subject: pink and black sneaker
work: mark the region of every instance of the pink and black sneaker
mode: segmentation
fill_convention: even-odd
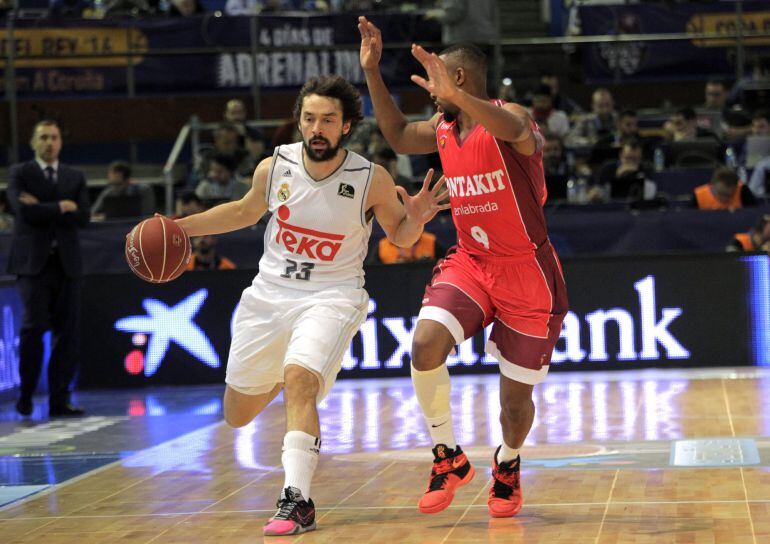
[[[311,531],[316,529],[314,505],[312,499],[305,500],[300,490],[295,487],[287,487],[283,491],[276,505],[278,509],[276,513],[263,528],[263,535],[268,536],[274,536],[293,535]]]
[[[442,444],[433,447],[434,461],[427,490],[418,503],[418,507],[421,512],[428,514],[440,512],[450,505],[458,488],[469,483],[475,474],[475,470],[459,445],[453,450]]]
[[[521,510],[523,499],[520,482],[520,457],[510,461],[501,463],[497,463],[497,455],[501,448],[499,446],[493,457],[493,468],[492,472],[493,482],[489,491],[488,508],[490,515],[497,518],[514,516]]]

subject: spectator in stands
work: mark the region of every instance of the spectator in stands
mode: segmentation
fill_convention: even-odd
[[[171,17],[188,17],[202,14],[207,12],[199,0],[171,0],[171,5],[168,11],[168,15]]]
[[[559,77],[552,71],[541,71],[540,83],[546,85],[550,88],[553,106],[555,109],[563,111],[569,116],[575,115],[583,112],[582,108],[571,98],[561,93]]]
[[[724,82],[720,80],[711,79],[706,82],[704,91],[705,99],[703,106],[702,106],[704,110],[716,111],[721,112],[725,110],[727,106],[728,91]]]
[[[399,173],[398,160],[397,154],[386,144],[383,145],[372,154],[371,161],[376,164],[380,165],[388,171],[397,185],[404,187],[409,193],[413,192],[413,184],[411,179]]]
[[[440,0],[437,7],[426,12],[426,18],[439,20],[442,25],[442,41],[446,46],[461,43],[472,43],[478,45],[488,45],[495,44],[499,38],[499,10],[497,0]]]
[[[770,252],[770,215],[764,213],[758,219],[754,227],[748,233],[738,233],[728,245],[726,251],[765,251]]]
[[[225,109],[223,114],[224,122],[233,126],[238,132],[241,137],[244,137],[246,132],[247,110],[245,103],[239,99],[231,99],[226,104]]]
[[[14,224],[14,216],[7,211],[9,207],[8,206],[6,191],[0,191],[0,234],[9,234],[13,232]]]
[[[732,105],[740,105],[745,109],[752,111],[755,105],[751,103],[753,98],[745,91],[750,85],[759,82],[770,83],[770,57],[757,57],[753,63],[752,70],[750,74],[737,82],[735,84],[731,90],[728,99],[728,103]]]
[[[548,85],[542,84],[534,91],[532,98],[532,106],[530,111],[534,119],[538,124],[542,131],[552,133],[562,138],[566,136],[570,130],[570,126],[568,118],[565,112],[554,108],[551,88]]]
[[[235,174],[236,164],[230,156],[221,154],[217,154],[212,156],[209,162],[209,169],[206,178],[199,183],[195,190],[195,194],[203,201],[210,200],[237,200],[243,197],[248,191],[250,186],[240,181]]]
[[[597,140],[595,147],[603,147],[620,148],[623,142],[629,139],[634,139],[642,141],[639,133],[638,122],[638,117],[636,111],[628,109],[621,112],[618,116],[616,126],[611,134],[607,134]]]
[[[749,182],[749,189],[756,197],[766,197],[770,195],[770,157],[760,160],[755,166]]]
[[[217,249],[218,239],[212,235],[193,237],[192,242],[192,255],[188,265],[188,270],[232,270],[237,268],[234,262],[226,257],[219,254]]]
[[[107,176],[108,184],[99,194],[91,209],[93,221],[98,221],[129,217],[145,216],[152,215],[156,210],[155,196],[152,187],[145,185],[134,183],[131,168],[128,163],[121,161],[114,161],[108,167]]]
[[[254,127],[246,127],[245,138],[245,144],[247,155],[240,163],[236,173],[246,181],[250,181],[258,164],[262,160],[272,155],[267,151],[264,137],[261,131]]]
[[[675,142],[702,139],[718,139],[717,135],[712,131],[702,128],[697,125],[697,116],[695,110],[689,106],[676,111],[664,125],[664,135],[667,140]]]
[[[554,134],[546,132],[544,135],[545,139],[543,150],[543,165],[548,196],[549,200],[560,199],[566,198],[566,190],[569,177],[571,173],[564,146],[563,141],[560,137]]]
[[[410,248],[402,248],[394,245],[385,237],[380,239],[374,251],[373,250],[367,259],[367,264],[395,264],[417,262],[433,262],[445,256],[446,250],[439,244],[435,235],[423,230],[422,235],[416,243]]]
[[[205,176],[209,169],[209,163],[210,159],[213,155],[228,156],[235,165],[239,165],[243,161],[247,154],[246,150],[241,147],[240,140],[240,136],[237,129],[233,124],[225,122],[220,124],[213,133],[213,147],[204,150],[198,158],[196,171],[193,177],[193,181],[199,180]]]
[[[710,182],[694,189],[692,199],[694,206],[701,210],[732,210],[757,205],[756,198],[748,187],[740,180],[734,170],[726,167],[720,167],[715,170]]]
[[[628,199],[634,201],[655,199],[657,192],[657,186],[652,180],[650,169],[643,164],[642,143],[635,139],[629,139],[623,143],[618,160],[606,162],[601,168],[597,176],[599,187],[612,199]]]
[[[592,146],[601,138],[613,133],[617,122],[613,98],[609,90],[603,88],[599,88],[592,94],[592,113],[584,116],[576,123],[567,139],[567,143],[569,147]]]
[[[176,218],[186,217],[193,214],[202,212],[206,210],[206,207],[200,198],[192,191],[188,191],[181,194],[176,201]]]

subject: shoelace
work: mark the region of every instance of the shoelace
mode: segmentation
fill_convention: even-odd
[[[288,519],[291,514],[296,506],[298,502],[288,499],[280,499],[277,503],[278,511],[274,517],[274,519]]]
[[[514,488],[518,487],[518,472],[511,466],[510,468],[501,470],[498,466],[498,470],[493,473],[494,479],[494,484],[492,490],[495,496],[507,498],[513,493]]]
[[[451,458],[449,459],[445,459],[435,465],[433,470],[433,474],[429,486],[429,491],[436,491],[444,488],[447,478],[452,471]],[[438,470],[443,470],[439,474]]]

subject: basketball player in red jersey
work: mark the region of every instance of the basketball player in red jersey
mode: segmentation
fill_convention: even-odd
[[[392,100],[378,69],[383,45],[379,30],[362,16],[358,24],[362,39],[360,57],[380,130],[397,153],[419,154],[438,151],[449,190],[453,217],[458,234],[458,247],[440,263],[425,293],[412,343],[412,379],[433,443],[434,463],[427,490],[419,502],[420,511],[431,514],[449,507],[456,489],[470,481],[475,471],[455,439],[449,404],[450,382],[445,360],[455,346],[492,323],[486,350],[498,360],[501,373],[500,393],[503,442],[495,451],[488,509],[493,518],[516,516],[522,505],[519,452],[534,419],[533,386],[545,378],[567,307],[566,288],[558,259],[548,240],[542,207],[547,198],[542,163],[543,137],[527,111],[520,105],[489,99],[486,92],[486,57],[473,45],[452,46],[436,56],[413,44],[412,53],[426,70],[427,78],[412,75],[412,80],[430,93],[439,111],[428,121],[409,123]]]

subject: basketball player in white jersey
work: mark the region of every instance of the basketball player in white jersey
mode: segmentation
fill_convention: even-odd
[[[364,286],[363,265],[373,216],[396,246],[411,247],[421,236],[423,226],[444,206],[443,180],[429,189],[432,170],[427,174],[421,190],[412,197],[395,183],[385,169],[341,147],[354,126],[362,118],[360,96],[355,87],[337,75],[310,79],[301,90],[293,110],[304,141],[276,148],[272,158],[263,160],[255,169],[251,189],[241,200],[220,205],[207,211],[178,220],[189,236],[223,233],[254,225],[268,209],[273,214],[266,229],[265,248],[256,278],[243,293],[237,313],[227,367],[224,412],[227,423],[236,428],[250,423],[283,388],[287,422],[282,458],[286,478],[277,505],[279,509],[264,527],[264,535],[299,534],[315,528],[314,506],[309,492],[321,445],[317,404],[330,390],[352,337],[366,318],[368,299]]]

